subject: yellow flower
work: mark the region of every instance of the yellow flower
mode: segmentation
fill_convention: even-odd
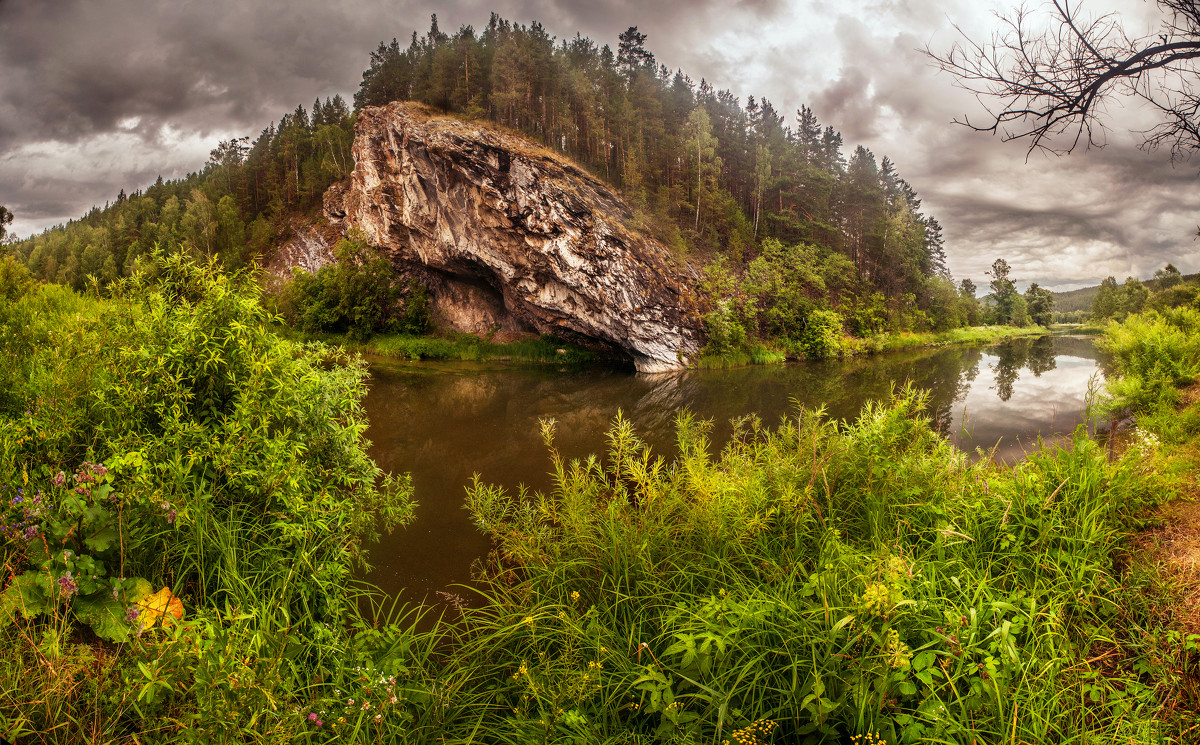
[[[580,598],[580,593],[577,591],[572,591],[571,595],[570,596],[572,601],[578,601]]]

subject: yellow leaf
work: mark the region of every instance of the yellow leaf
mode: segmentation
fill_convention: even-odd
[[[149,629],[161,620],[165,626],[172,617],[176,620],[182,620],[184,613],[182,602],[178,597],[174,596],[169,588],[165,587],[156,593],[141,600],[137,604],[140,609],[139,619],[143,629]]]

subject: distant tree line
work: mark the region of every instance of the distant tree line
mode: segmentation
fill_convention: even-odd
[[[1186,282],[1181,272],[1173,264],[1169,263],[1156,271],[1152,279],[1145,283],[1134,277],[1127,277],[1123,284],[1118,285],[1115,277],[1109,276],[1102,281],[1092,301],[1089,319],[1100,324],[1111,320],[1123,321],[1127,316],[1147,310],[1159,310],[1186,305],[1199,307],[1197,282]]]
[[[289,217],[317,206],[328,185],[350,173],[354,117],[344,100],[339,96],[315,102],[310,112],[300,106],[263,130],[253,142],[243,137],[219,143],[202,170],[177,180],[165,181],[160,177],[153,186],[127,194],[122,188],[113,202],[93,209],[80,218],[13,245],[9,250],[38,278],[82,289],[91,275],[102,285],[131,273],[138,261],[158,245],[166,249],[177,247],[200,256],[219,258],[228,270],[243,267],[276,245]]]

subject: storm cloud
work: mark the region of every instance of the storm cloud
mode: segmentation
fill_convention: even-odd
[[[666,1],[652,4],[622,0],[524,0],[444,2],[366,0],[332,3],[309,0],[208,0],[202,3],[141,0],[0,0],[0,201],[16,213],[15,232],[23,236],[71,218],[126,191],[199,169],[218,140],[257,133],[285,112],[338,92],[349,101],[377,43],[425,32],[435,11],[445,32],[467,23],[481,29],[492,10],[517,22],[541,21],[559,39],[581,34],[615,46],[619,32],[636,24],[660,62],[741,97],[766,97],[789,118],[802,103],[844,134],[848,151],[859,143],[890,157],[944,227],[951,270],[980,284],[993,258],[1006,257],[1016,278],[1061,288],[1092,283],[1105,276],[1148,275],[1170,260],[1186,272],[1200,271],[1200,257],[1193,239],[1200,216],[1195,165],[1172,166],[1166,153],[1143,153],[1127,130],[1139,115],[1136,110],[1114,112],[1108,147],[1062,158],[1027,156],[1023,147],[952,124],[953,118],[982,111],[976,101],[931,67],[921,48],[946,49],[957,37],[953,23],[977,38],[987,36],[1007,1],[959,3],[948,0],[878,0],[853,5],[819,0]],[[1089,7],[1117,12],[1132,32],[1152,29],[1157,8],[1137,0],[1089,0]]]

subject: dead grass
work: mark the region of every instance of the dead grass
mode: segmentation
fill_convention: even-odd
[[[1155,516],[1160,520],[1159,524],[1137,535],[1135,541],[1136,548],[1173,590],[1177,605],[1169,614],[1188,633],[1200,633],[1200,504],[1193,495],[1174,500],[1160,508]]]

